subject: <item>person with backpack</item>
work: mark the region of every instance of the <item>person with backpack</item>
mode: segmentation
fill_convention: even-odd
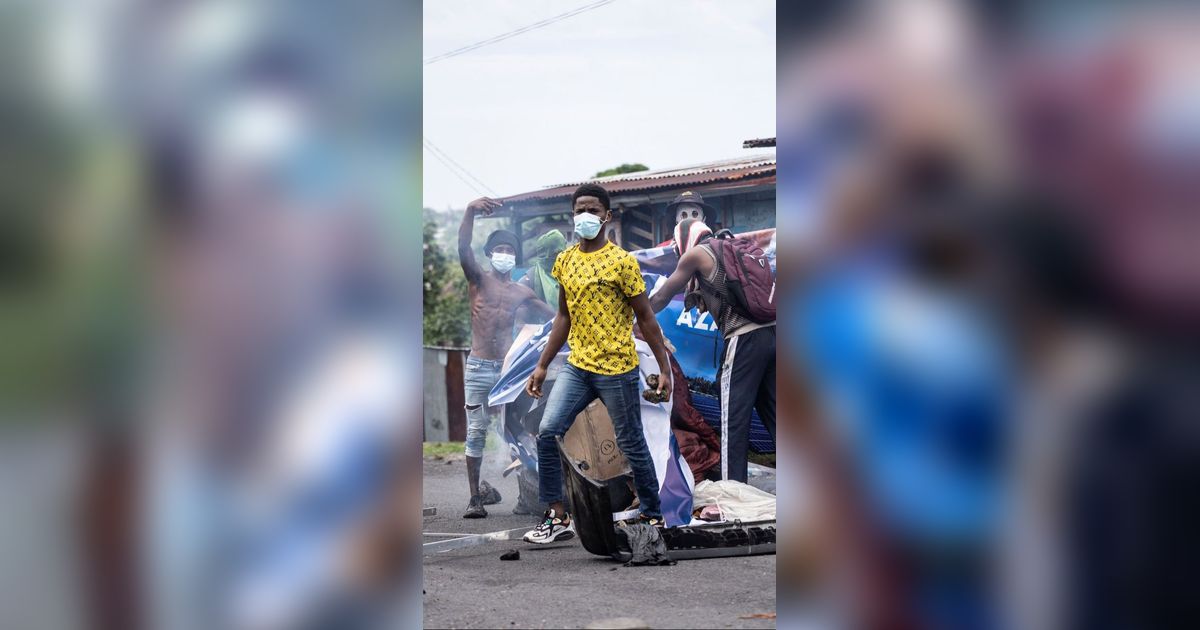
[[[736,237],[725,231],[717,238],[705,223],[689,217],[678,223],[674,232],[674,247],[679,256],[678,267],[649,299],[655,313],[666,307],[675,295],[686,290],[685,308],[697,307],[712,314],[725,341],[719,375],[721,410],[721,478],[747,482],[747,460],[751,414],[755,409],[771,435],[775,436],[776,390],[774,276],[768,260],[754,241]]]

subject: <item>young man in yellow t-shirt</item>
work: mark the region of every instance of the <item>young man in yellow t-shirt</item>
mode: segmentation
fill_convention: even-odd
[[[609,194],[597,184],[585,184],[576,190],[572,200],[577,244],[563,251],[557,258],[551,273],[560,284],[558,311],[547,344],[525,390],[534,398],[540,398],[547,368],[566,341],[570,347],[568,363],[560,373],[546,405],[538,436],[538,463],[541,500],[550,505],[541,524],[523,537],[528,543],[543,544],[574,537],[574,525],[561,500],[562,474],[556,439],[564,435],[580,412],[597,397],[604,403],[613,422],[618,445],[631,467],[640,507],[640,521],[658,525],[662,520],[655,467],[645,440],[641,421],[639,363],[632,332],[634,315],[659,364],[659,393],[668,396],[671,391],[671,368],[662,334],[649,302],[639,266],[633,256],[603,237],[602,225],[611,218]]]

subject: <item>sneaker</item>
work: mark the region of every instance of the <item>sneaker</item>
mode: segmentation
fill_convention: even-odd
[[[498,490],[485,481],[480,481],[479,488],[479,495],[484,506],[498,504],[502,502],[502,497]]]
[[[564,521],[564,519],[557,516],[553,509],[546,511],[543,522],[535,528],[524,535],[522,540],[534,544],[548,544],[560,540],[568,540],[574,537],[574,525],[573,520]],[[570,515],[564,515],[568,520]]]
[[[486,518],[488,514],[484,507],[480,496],[473,496],[470,500],[468,508],[463,514],[463,518],[473,519]]]

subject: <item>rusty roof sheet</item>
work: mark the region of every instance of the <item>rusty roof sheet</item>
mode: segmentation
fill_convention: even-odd
[[[544,189],[501,198],[505,202],[534,202],[569,197],[579,185],[590,182],[600,184],[614,196],[620,193],[641,192],[690,186],[706,185],[720,187],[736,186],[748,184],[773,183],[776,175],[776,157],[771,154],[766,154],[669,169],[642,171],[555,185]]]

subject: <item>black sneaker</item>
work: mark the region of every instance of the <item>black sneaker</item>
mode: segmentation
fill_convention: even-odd
[[[556,514],[554,510],[550,509],[545,512],[544,519],[542,523],[524,535],[522,540],[534,544],[548,544],[560,540],[568,540],[574,537],[574,525],[573,520],[566,520]],[[563,515],[568,519],[570,515]]]
[[[482,518],[486,518],[488,514],[484,507],[480,496],[472,496],[467,509],[463,514],[463,518],[475,519]]]
[[[480,481],[479,488],[479,494],[483,505],[492,505],[501,503],[502,499],[501,495],[498,490],[485,481]]]

